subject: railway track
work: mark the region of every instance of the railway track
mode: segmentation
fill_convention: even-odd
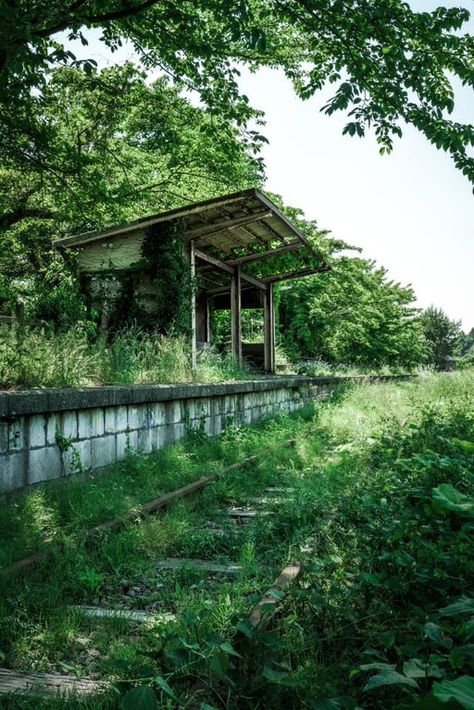
[[[213,601],[238,576],[253,593],[252,598],[257,599],[242,618],[244,622],[255,628],[283,602],[285,592],[301,573],[301,560],[281,560],[279,565],[256,561],[250,566],[240,563],[239,559],[243,546],[251,539],[261,534],[262,526],[272,519],[280,506],[290,504],[296,488],[283,485],[277,480],[241,500],[233,500],[231,505],[224,503],[211,516],[204,514],[196,529],[206,528],[214,537],[213,553],[205,559],[181,557],[165,558],[157,557],[154,564],[159,580],[158,593],[148,594],[138,586],[131,588],[128,602],[124,600],[123,591],[89,599],[85,604],[69,605],[68,610],[87,620],[88,624],[103,624],[113,619],[131,627],[127,633],[145,637],[149,630],[179,623],[183,599],[176,599],[177,579],[193,578],[207,597],[208,606],[212,607]],[[66,675],[0,669],[0,696],[7,698],[14,693],[53,697],[81,697],[113,692],[115,678],[76,678]],[[260,455],[247,458],[215,474],[207,476],[150,502],[119,519],[109,520],[85,532],[85,540],[100,544],[100,535],[119,531],[129,524],[137,523],[188,496],[196,496],[207,486],[225,478],[243,474],[249,467],[257,466],[265,455],[263,450]],[[27,572],[52,553],[49,549],[14,563],[5,572],[10,573]],[[281,443],[286,448],[293,446],[296,440],[292,439]],[[271,550],[271,539],[267,546]]]

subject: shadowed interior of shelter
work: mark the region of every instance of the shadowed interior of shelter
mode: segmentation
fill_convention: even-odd
[[[241,364],[243,356],[268,373],[275,371],[275,320],[273,287],[275,283],[327,271],[330,267],[306,237],[275,204],[255,188],[200,202],[103,230],[63,238],[56,243],[61,246],[78,249],[78,267],[91,303],[101,314],[101,321],[105,330],[112,311],[121,298],[128,312],[138,301],[142,312],[152,319],[160,310],[160,285],[150,274],[149,241],[163,238],[172,231],[178,235],[180,252],[188,266],[189,279],[186,297],[188,302],[193,366],[196,361],[197,350],[212,343],[211,312],[229,309],[231,320],[231,347],[237,363]],[[263,343],[242,343],[241,309],[261,309],[263,313]],[[173,276],[161,273],[161,282]],[[124,276],[128,284],[128,291],[124,295]]]

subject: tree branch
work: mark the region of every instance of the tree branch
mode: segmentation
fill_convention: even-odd
[[[96,15],[85,16],[78,15],[76,19],[82,24],[94,24],[102,22],[109,22],[120,19],[131,17],[138,15],[145,10],[159,2],[159,0],[145,0],[137,6],[131,6],[126,3],[117,10]],[[33,31],[33,36],[45,38],[60,31],[68,29],[72,23],[70,15],[63,18],[53,26]],[[79,3],[73,3],[72,8],[77,4],[84,4],[81,2]]]
[[[23,207],[16,210],[0,215],[0,229],[6,230],[15,224],[25,219],[31,218],[48,219],[53,219],[55,215],[51,210],[38,208],[29,208]]]

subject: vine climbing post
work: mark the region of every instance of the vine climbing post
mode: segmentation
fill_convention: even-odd
[[[232,352],[235,358],[238,367],[240,367],[242,363],[242,343],[241,320],[241,277],[240,266],[235,266],[234,273],[231,277],[231,330]]]
[[[193,372],[196,370],[197,352],[196,329],[196,306],[195,283],[195,249],[194,240],[190,240],[188,247],[188,252],[190,268],[191,285],[190,302],[191,324],[191,364]]]

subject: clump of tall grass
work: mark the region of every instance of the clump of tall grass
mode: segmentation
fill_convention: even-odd
[[[86,332],[79,327],[63,332],[54,333],[48,326],[32,328],[18,326],[0,325],[0,386],[40,387],[63,386],[79,386],[94,383],[99,377],[101,364],[99,351],[91,345]]]
[[[97,343],[102,366],[101,381],[107,384],[134,384],[170,382],[182,383],[190,381],[192,377],[189,347],[184,336],[169,337],[152,332],[147,332],[134,325],[120,330],[108,344],[103,339]]]
[[[80,326],[64,332],[56,332],[47,326],[41,327],[12,326],[0,325],[0,387],[44,387],[87,386],[103,384],[123,384],[213,382],[248,377],[251,370],[246,366],[239,368],[232,357],[226,354],[222,355],[211,348],[201,351],[198,355],[196,371],[192,370],[189,343],[184,336],[166,336],[153,332],[144,331],[137,326],[124,327],[108,341],[104,338],[92,338],[85,328]]]

